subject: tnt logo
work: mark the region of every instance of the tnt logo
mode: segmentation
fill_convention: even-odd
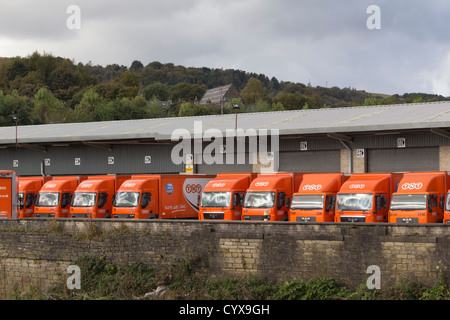
[[[315,184],[311,185],[305,185],[303,188],[304,191],[317,191],[321,189],[322,189],[322,185],[320,184],[316,185]]]
[[[418,190],[422,188],[423,187],[423,183],[419,183],[421,182],[417,183],[404,183],[401,188],[404,190]]]
[[[185,188],[186,193],[201,193],[202,190],[202,186],[199,184],[187,184]]]
[[[225,183],[215,183],[211,186],[214,188],[220,188],[225,186]]]
[[[136,183],[127,182],[122,185],[127,188],[131,188],[136,186]]]
[[[264,187],[269,185],[269,182],[258,182],[254,184],[256,185],[254,186],[259,187]]]

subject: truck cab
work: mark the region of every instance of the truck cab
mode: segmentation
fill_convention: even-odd
[[[113,201],[117,190],[124,181],[131,176],[112,176],[92,176],[80,183],[75,192],[71,202],[70,211],[70,217],[75,218],[111,218]]]
[[[349,178],[349,176],[339,173],[316,173],[312,174],[304,174],[302,182],[297,192],[292,197],[292,201],[289,212],[289,221],[306,222],[333,222],[335,218],[336,196],[345,180]]]
[[[251,182],[256,176],[256,174],[238,173],[223,174],[218,174],[216,178],[212,180],[206,185],[201,194],[199,213],[199,220],[241,220],[242,210],[242,202],[245,196],[247,190]]]
[[[113,218],[142,219],[147,219],[158,218],[158,200],[159,184],[156,178],[143,178],[133,178],[126,181],[119,188],[113,203]]]
[[[69,217],[70,211],[70,205],[72,197],[79,183],[86,178],[72,177],[55,177],[51,180],[45,183],[39,192],[36,200],[34,216],[37,217],[44,217],[65,218]]]
[[[18,193],[19,215],[19,219],[26,218],[31,218],[34,214],[35,202],[38,194],[45,182],[49,181],[52,177],[41,177],[37,176],[35,177],[19,177],[19,189]]]
[[[444,201],[446,186],[447,172],[415,172],[413,173],[405,173],[399,184],[397,192],[392,195],[389,214],[389,223],[442,223],[444,216]]]
[[[302,174],[294,173],[275,173],[273,174],[259,174],[257,178],[253,180],[245,196],[243,206],[242,220],[277,221],[287,221],[291,198],[294,190],[298,188],[301,182]]]
[[[402,176],[401,174],[383,173],[368,173],[364,174],[352,174],[348,180],[343,185],[337,195],[335,222],[387,222],[389,209],[390,198]]]

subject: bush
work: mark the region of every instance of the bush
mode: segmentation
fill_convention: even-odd
[[[273,297],[273,299],[280,300],[321,300],[342,299],[349,295],[349,292],[346,288],[340,287],[334,279],[329,277],[319,277],[308,282],[297,279],[292,280],[287,282],[280,287],[278,292]]]

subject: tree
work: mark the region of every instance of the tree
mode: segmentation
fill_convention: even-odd
[[[131,73],[128,69],[127,71],[126,71],[122,74],[121,79],[121,83],[123,87],[121,91],[121,96],[124,97],[133,97],[137,95],[139,91],[139,76],[136,74]]]
[[[147,103],[147,117],[150,118],[160,118],[168,116],[166,111],[160,102],[155,99],[154,99]]]
[[[30,114],[32,107],[32,103],[30,99],[19,95],[15,89],[11,94],[5,94],[0,90],[0,126],[8,126],[15,125],[15,121],[13,119],[13,115],[17,117],[18,123],[24,125],[31,124]]]
[[[181,104],[178,114],[179,117],[183,117],[192,116],[194,113],[194,111],[190,103],[188,102],[186,102]]]
[[[143,64],[139,61],[138,60],[134,60],[131,65],[129,69],[130,72],[133,73],[137,73],[142,69],[144,68]]]
[[[245,87],[240,93],[240,95],[244,101],[245,105],[250,105],[254,104],[259,100],[265,101],[269,101],[270,99],[266,89],[264,87],[262,83],[259,79],[255,78],[250,78]]]
[[[160,82],[153,82],[155,83],[149,85],[142,90],[142,92],[144,96],[147,100],[150,100],[155,98],[161,101],[167,101],[169,98],[169,91],[168,87],[164,84]]]
[[[35,122],[40,123],[62,123],[71,119],[71,113],[70,109],[66,108],[62,102],[53,96],[53,95],[49,90],[45,88],[40,88],[35,96],[34,106],[32,112],[33,117]]]
[[[284,108],[288,110],[294,110],[299,109],[302,107],[301,103],[301,99],[298,95],[291,93],[284,92],[280,92],[273,100],[274,103],[281,103]]]
[[[207,90],[203,86],[195,84],[190,84],[185,82],[181,82],[173,86],[170,90],[170,95],[173,101],[183,101],[181,102],[200,100],[203,96]]]
[[[74,116],[76,121],[86,122],[90,121],[99,120],[94,118],[95,114],[96,114],[97,110],[103,101],[99,95],[95,90],[91,89],[84,93],[82,99],[79,104],[75,106],[74,112]]]

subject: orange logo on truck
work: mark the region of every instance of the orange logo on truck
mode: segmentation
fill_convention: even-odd
[[[417,183],[404,183],[401,188],[403,189],[401,190],[418,190],[422,188],[423,187],[423,183],[419,183],[421,182]]]
[[[316,184],[311,184],[313,185],[307,185],[303,186],[303,190],[306,191],[316,191],[321,190],[323,186],[320,184],[314,185]]]
[[[349,186],[349,189],[363,189],[365,188],[365,184],[353,184]]]

